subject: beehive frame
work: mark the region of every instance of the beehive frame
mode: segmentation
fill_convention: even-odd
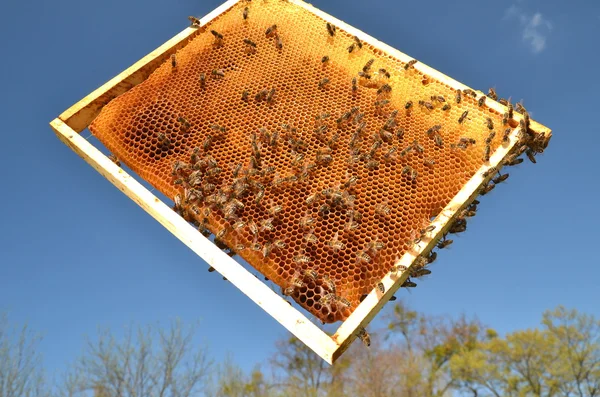
[[[359,304],[331,337],[324,332],[241,265],[218,248],[185,220],[86,140],[79,135],[94,119],[108,102],[144,81],[151,73],[199,32],[198,28],[189,27],[71,107],[50,123],[60,140],[68,146],[190,248],[326,361],[331,364],[345,351],[356,337],[359,330],[366,326],[409,276],[410,266],[419,255],[427,254],[448,230],[459,211],[473,201],[492,176],[482,177],[486,170],[493,168],[500,169],[503,160],[513,149],[518,142],[518,127],[511,132],[509,144],[499,147],[491,156],[489,162],[482,167],[439,214],[431,224],[436,227],[433,232],[401,257],[396,264],[405,266],[408,270],[396,274],[388,273],[382,281],[385,287],[385,293],[374,290]],[[406,55],[300,0],[289,0],[294,4],[303,8],[380,50],[404,62],[409,62],[412,58]],[[455,89],[468,89],[464,85],[419,62],[414,68]],[[229,0],[201,19],[201,27],[228,10],[241,0]],[[545,131],[547,140],[551,138],[551,130],[532,120],[530,129],[535,132]],[[507,109],[499,103],[489,100],[485,105],[501,113]],[[515,113],[515,120],[519,121],[521,116]],[[479,96],[484,94],[476,91]]]

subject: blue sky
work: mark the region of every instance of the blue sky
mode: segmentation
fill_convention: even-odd
[[[0,308],[9,311],[12,322],[26,322],[45,335],[41,350],[50,372],[60,371],[82,351],[86,335],[95,336],[98,324],[120,332],[126,324],[164,323],[177,316],[189,323],[200,321],[198,343],[207,343],[217,360],[230,351],[245,369],[272,354],[274,341],[286,334],[283,328],[232,286],[206,270],[206,264],[155,221],[56,139],[47,123],[72,104],[186,27],[188,15],[204,15],[219,5],[220,1],[110,0],[99,2],[66,0],[55,2],[34,0],[26,3],[13,1],[3,6],[6,18],[0,26],[0,43],[5,55],[0,76],[3,149],[0,164],[4,172],[0,237]],[[483,199],[478,215],[432,267],[433,272],[415,291],[398,294],[424,313],[473,314],[501,332],[538,325],[542,311],[561,304],[600,316],[600,261],[594,253],[599,237],[597,149],[600,130],[598,121],[600,5],[597,1],[545,1],[483,2],[478,0],[413,2],[346,0],[312,0],[314,5],[477,90],[495,86],[500,96],[523,100],[535,119],[553,129],[554,135],[548,150],[538,158],[538,164],[512,167],[510,180]]]

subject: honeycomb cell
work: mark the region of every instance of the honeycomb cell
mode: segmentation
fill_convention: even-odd
[[[415,69],[404,70],[404,63],[370,45],[348,52],[354,36],[340,29],[330,38],[323,20],[297,5],[280,1],[239,3],[203,28],[176,55],[176,68],[167,60],[142,83],[107,104],[89,128],[98,139],[127,166],[167,196],[182,201],[176,208],[185,219],[218,236],[219,244],[225,244],[324,323],[347,319],[363,294],[369,293],[411,245],[415,235],[449,202],[482,165],[488,132],[485,121],[489,116],[496,127],[496,136],[491,142],[492,153],[502,142],[502,115],[477,105],[477,99],[463,94],[461,103],[455,103],[456,91]],[[461,138],[474,138],[476,144],[460,147]],[[215,43],[212,28],[224,36],[222,43]],[[376,251],[370,243],[377,238],[385,248]],[[266,36],[265,31],[276,22],[276,35]],[[244,22],[240,10],[250,7],[250,17]],[[255,51],[250,52],[244,38],[257,44]],[[436,124],[442,126],[434,135],[427,132]],[[469,114],[461,125],[457,121],[466,110]],[[330,82],[321,89],[318,83],[325,77]],[[328,63],[321,63],[324,55],[330,56]],[[390,101],[381,107],[377,102]],[[370,68],[364,66],[373,58]]]

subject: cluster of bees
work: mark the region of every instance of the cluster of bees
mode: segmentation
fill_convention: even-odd
[[[392,110],[375,133],[368,134],[364,114],[359,107],[352,107],[336,118],[329,113],[314,115],[314,135],[323,145],[311,159],[303,151],[307,145],[295,128],[283,123],[279,132],[262,128],[250,135],[251,154],[247,164],[222,165],[210,154],[214,142],[226,138],[227,128],[215,124],[201,146],[193,149],[188,162],[177,161],[172,164],[173,184],[180,186],[180,193],[174,197],[174,210],[197,227],[204,236],[210,236],[211,214],[218,213],[226,225],[215,231],[215,244],[232,256],[247,250],[256,251],[266,260],[274,252],[288,249],[284,240],[275,238],[258,239],[264,233],[271,235],[284,208],[272,202],[264,203],[265,192],[270,189],[278,191],[291,184],[307,181],[319,167],[327,167],[333,160],[333,153],[340,145],[340,133],[349,132],[348,154],[347,162],[350,170],[359,165],[368,170],[377,170],[382,164],[393,163],[413,153],[423,154],[425,149],[417,139],[403,148],[399,147],[405,134],[397,120],[398,110]],[[511,166],[521,163],[523,153],[535,164],[535,154],[542,152],[546,142],[544,134],[534,134],[529,128],[529,114],[520,102],[514,106],[507,100],[498,98],[494,89],[479,97],[472,89],[457,90],[454,99],[435,94],[427,100],[416,101],[416,105],[429,111],[439,108],[445,112],[451,111],[453,103],[460,104],[464,96],[474,97],[481,108],[488,97],[505,105],[507,109],[500,126],[496,126],[491,118],[486,119],[487,132],[483,161],[488,162],[492,151],[491,144],[498,128],[502,129],[502,142],[509,142],[512,129],[509,124],[516,112],[521,113],[517,146],[500,166]],[[339,292],[334,281],[327,274],[320,274],[311,267],[312,260],[307,250],[319,241],[314,233],[316,220],[308,210],[299,223],[303,232],[303,248],[292,257],[297,269],[288,284],[281,287],[283,295],[294,297],[299,291],[308,287],[315,290],[319,305],[331,311],[348,311],[352,306],[351,302]],[[313,192],[304,199],[307,209],[318,205],[318,215],[323,217],[334,211],[343,210],[347,217],[343,232],[354,232],[359,228],[362,215],[355,207],[355,187],[360,178],[351,172],[339,185]],[[392,75],[384,68],[374,69],[374,59],[370,59],[350,81],[348,87],[352,95],[356,95],[360,86],[377,88],[374,106],[376,114],[385,114],[393,88],[389,81]],[[284,177],[279,176],[275,166],[263,166],[264,151],[286,144],[294,154],[293,165],[295,173]],[[409,271],[409,277],[402,286],[408,288],[417,286],[413,280],[431,273],[426,267],[435,261],[438,253],[433,251],[416,259],[410,269],[394,265],[392,273]],[[375,237],[364,247],[355,253],[356,264],[364,265],[372,262],[386,245]],[[480,201],[474,200],[457,215],[446,233],[460,233],[466,230],[468,218],[475,215]],[[487,181],[480,194],[485,195],[508,178],[508,174],[500,174],[497,167],[484,172]],[[243,212],[248,200],[264,207],[266,217],[260,220],[244,219]],[[446,145],[440,131],[443,127],[437,123],[427,130],[422,139],[430,139],[439,147]],[[263,101],[270,105],[276,100],[277,90],[272,88],[261,90],[253,96],[256,102]],[[464,150],[481,143],[470,137],[462,137],[449,145],[452,150]],[[265,36],[273,40],[276,49],[282,50],[283,43],[275,23],[265,31]],[[346,248],[338,231],[325,246],[335,254]],[[420,174],[411,165],[403,165],[400,174],[411,183],[417,183]],[[435,230],[430,225],[415,233],[408,245],[417,244]],[[386,201],[375,205],[374,213],[384,219],[390,217],[392,210]],[[239,243],[235,235],[244,229],[254,238],[250,244]],[[360,49],[364,44],[355,36],[347,48],[348,54]],[[248,53],[256,52],[257,43],[247,38],[242,41]],[[225,39],[221,33],[211,29],[215,46],[222,46]],[[315,89],[326,90],[331,82],[326,76],[315,83]],[[453,241],[445,235],[435,246],[440,249],[448,247]],[[190,121],[179,116],[180,127],[183,131],[191,129]],[[362,328],[358,335],[366,345],[370,344],[370,335]],[[225,72],[221,69],[214,69],[209,74],[215,79],[224,78]],[[327,22],[325,27],[329,36],[334,37],[338,28]],[[455,121],[460,125],[468,121],[468,109]],[[252,94],[246,89],[241,94],[241,101],[249,102]],[[158,136],[158,145],[170,146],[168,137]],[[207,76],[203,72],[199,77],[199,85],[205,90]],[[405,70],[413,69],[418,60],[412,60],[402,65]],[[436,161],[424,156],[424,166],[433,167]],[[225,172],[231,172],[231,183],[221,183]],[[200,19],[189,17],[192,27],[200,27]],[[249,19],[249,8],[245,7],[241,15],[245,21]],[[171,66],[177,69],[177,59],[175,53],[171,57]],[[415,106],[409,99],[403,106],[407,110]],[[379,282],[376,287],[381,293],[386,293],[383,284]],[[324,65],[331,61],[326,54],[321,60]]]

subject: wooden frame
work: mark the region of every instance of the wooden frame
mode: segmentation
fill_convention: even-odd
[[[196,253],[327,362],[333,364],[355,339],[359,330],[371,321],[408,277],[409,271],[387,274],[382,281],[386,291],[383,295],[374,289],[341,325],[333,336],[329,336],[241,265],[224,253],[169,207],[92,145],[78,134],[88,126],[108,102],[142,82],[173,53],[182,47],[203,28],[188,28],[183,31],[68,109],[50,123],[58,138]],[[416,258],[434,248],[436,241],[447,232],[459,211],[474,200],[492,175],[485,179],[482,173],[493,167],[500,169],[503,160],[518,142],[518,128],[510,134],[510,142],[495,151],[488,162],[463,187],[432,223],[435,228],[433,232],[401,257],[396,263],[409,269]],[[404,62],[413,59],[408,56],[300,0],[288,0],[301,7]],[[415,67],[422,72],[455,89],[464,89],[468,87],[419,62]],[[200,20],[202,26],[226,11],[241,0],[229,0]],[[552,136],[549,129],[533,121],[530,128],[536,132],[545,131],[547,141]],[[505,106],[490,100],[487,105],[500,113],[505,112]],[[515,113],[515,117],[518,121],[521,116]]]

